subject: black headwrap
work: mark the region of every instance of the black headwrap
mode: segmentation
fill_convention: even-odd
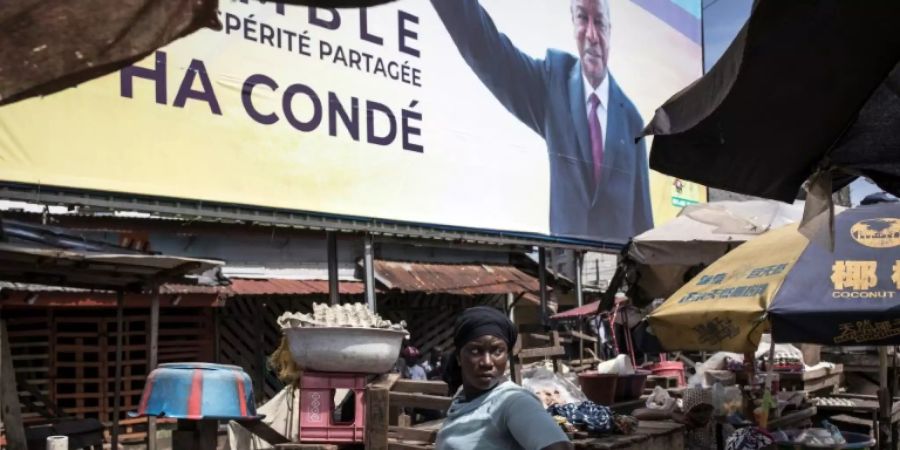
[[[494,336],[505,341],[510,349],[514,346],[517,340],[517,333],[514,326],[504,313],[490,307],[480,306],[465,310],[456,320],[454,339],[454,345],[458,351],[467,343],[472,340],[487,335]]]
[[[470,341],[486,335],[494,336],[505,341],[510,351],[516,343],[518,334],[513,323],[508,319],[506,315],[498,310],[488,307],[480,306],[467,309],[457,318],[455,326],[454,341],[455,350],[445,354],[443,360],[444,372],[442,377],[444,381],[448,383],[449,393],[452,397],[462,384],[462,375],[457,356],[462,347]]]

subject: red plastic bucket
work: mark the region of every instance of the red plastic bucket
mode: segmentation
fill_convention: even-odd
[[[618,402],[621,401],[637,400],[642,395],[648,376],[651,372],[640,370],[634,374],[628,375],[620,375],[617,380],[615,400]]]

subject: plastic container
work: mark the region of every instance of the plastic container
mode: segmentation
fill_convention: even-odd
[[[639,399],[643,393],[650,371],[637,370],[636,373],[628,375],[619,375],[616,382],[616,388],[615,401],[627,401]]]
[[[616,374],[603,374],[595,372],[584,372],[579,375],[579,381],[582,391],[587,398],[597,404],[607,406],[611,405],[615,403],[618,375]]]
[[[300,380],[300,425],[298,441],[308,443],[364,443],[365,421],[365,403],[366,375],[331,373],[304,372]],[[347,390],[352,392],[354,404],[354,417],[352,422],[344,423],[336,422],[334,417],[335,405],[335,390]]]
[[[294,361],[302,368],[310,371],[336,373],[363,373],[378,374],[390,372],[399,357],[401,344],[407,334],[402,331],[368,328],[324,328],[283,328]]]
[[[651,371],[654,376],[671,377],[678,377],[678,386],[685,386],[684,364],[679,361],[662,361],[651,366]]]
[[[239,366],[188,362],[161,364],[148,375],[144,388],[137,415],[197,420],[202,419],[252,419],[257,417],[251,379]]]

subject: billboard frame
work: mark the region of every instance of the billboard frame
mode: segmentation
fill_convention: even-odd
[[[501,246],[528,246],[578,250],[608,253],[620,253],[625,244],[564,238],[525,232],[513,232],[435,225],[365,217],[342,216],[322,213],[203,201],[133,194],[6,182],[0,180],[0,199],[68,206],[78,205],[99,208],[105,210],[131,211],[155,214],[164,217],[188,217],[214,221],[250,222],[258,224],[347,233],[364,233],[393,238],[420,239],[461,242],[469,244]]]

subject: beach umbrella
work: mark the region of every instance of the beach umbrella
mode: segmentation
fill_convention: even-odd
[[[648,317],[652,332],[667,350],[683,350],[748,352],[756,350],[762,333],[770,329],[776,342],[826,343],[834,345],[900,345],[900,203],[883,203],[846,210],[836,216],[834,251],[811,242],[792,225],[771,231],[744,244],[713,263],[676,292]]]

